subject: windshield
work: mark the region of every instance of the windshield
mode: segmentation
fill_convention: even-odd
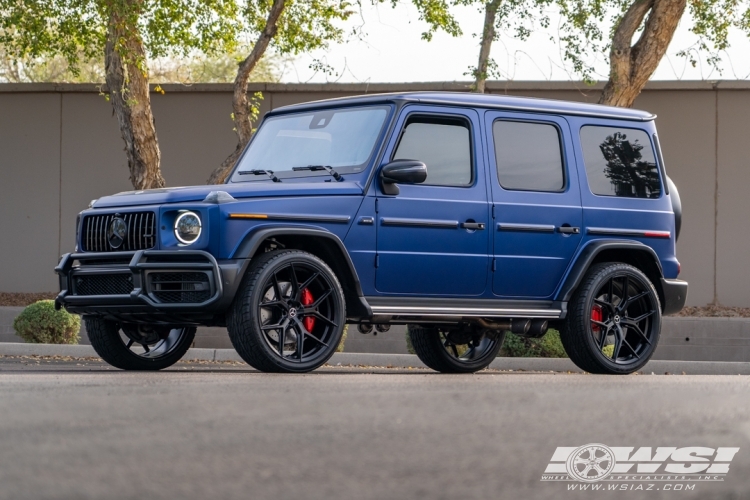
[[[329,175],[324,171],[292,170],[312,166],[328,166],[343,174],[360,172],[365,168],[375,146],[376,141],[383,127],[389,108],[385,106],[323,110],[268,118],[262,125],[233,173],[232,182],[239,182],[270,179],[265,175],[256,175],[240,172],[261,171],[271,171],[280,178],[316,175]]]

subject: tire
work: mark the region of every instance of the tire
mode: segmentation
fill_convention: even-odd
[[[312,254],[298,250],[278,250],[262,254],[252,263],[245,276],[227,318],[228,332],[233,345],[242,358],[251,366],[263,372],[303,373],[312,371],[321,366],[331,358],[340,342],[345,325],[346,316],[344,295],[338,279],[326,263]]]
[[[472,373],[488,367],[497,356],[505,337],[505,332],[483,332],[477,331],[472,334],[465,332],[444,332],[437,328],[410,325],[408,331],[410,340],[415,352],[421,361],[430,368],[441,373]],[[468,359],[472,349],[478,349],[474,359]]]
[[[116,322],[96,317],[85,317],[86,330],[92,346],[102,359],[114,367],[126,370],[160,370],[171,366],[182,358],[193,343],[196,327],[185,327],[172,329],[162,328],[151,330],[145,335],[139,332],[150,329],[133,325],[123,326]],[[133,350],[134,345],[138,351]]]
[[[567,316],[560,330],[561,341],[571,360],[580,368],[588,372],[598,374],[630,374],[642,368],[652,356],[658,343],[661,326],[661,307],[656,289],[647,277],[638,269],[625,263],[604,263],[594,265],[587,273],[569,303]]]

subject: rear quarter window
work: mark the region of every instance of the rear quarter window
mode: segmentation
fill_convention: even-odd
[[[594,195],[652,199],[660,197],[662,188],[655,154],[647,132],[638,129],[595,126],[583,126],[580,132],[581,143],[588,182],[591,191]]]

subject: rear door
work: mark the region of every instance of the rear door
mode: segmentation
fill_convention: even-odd
[[[376,287],[379,292],[389,294],[413,294],[421,296],[474,296],[483,294],[487,288],[490,243],[488,234],[489,208],[478,113],[474,110],[425,106],[409,106],[403,111],[396,128],[397,132],[388,147],[383,163],[398,159],[420,160],[427,165],[427,180],[421,184],[399,184],[400,194],[393,196],[384,194],[377,179],[377,228]]]
[[[569,125],[562,117],[515,113],[488,112],[485,117],[489,161],[494,223],[492,230],[493,248],[493,291],[496,296],[518,298],[546,298],[551,296],[557,287],[581,240],[582,213],[578,178]]]

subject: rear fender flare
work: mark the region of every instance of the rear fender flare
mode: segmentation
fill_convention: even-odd
[[[637,241],[625,240],[612,241],[594,240],[589,243],[579,252],[558,293],[555,300],[568,302],[579,285],[591,265],[602,252],[610,250],[625,250],[629,252],[638,252],[644,257],[654,261],[659,276],[649,276],[663,303],[664,299],[660,281],[663,276],[663,270],[659,259],[655,251],[650,247]]]

